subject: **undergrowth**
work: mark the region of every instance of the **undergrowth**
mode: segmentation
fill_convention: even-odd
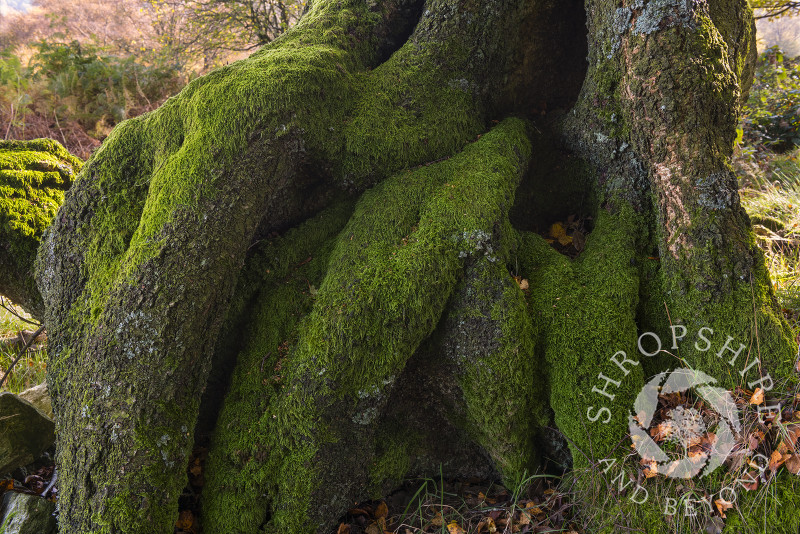
[[[21,309],[11,306],[6,299],[2,299],[0,309],[0,379],[4,376],[11,363],[19,356],[19,346],[13,343],[21,331],[29,331],[37,329],[35,325],[25,321],[31,319]],[[45,381],[47,356],[45,348],[41,345],[33,347],[20,357],[10,374],[0,388],[0,392],[7,391],[18,393]]]

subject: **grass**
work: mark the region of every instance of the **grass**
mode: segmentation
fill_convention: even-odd
[[[0,387],[0,391],[9,391],[13,393],[17,393],[43,382],[46,374],[46,349],[44,345],[36,345],[27,351],[17,362],[7,380]],[[31,319],[23,311],[9,304],[7,300],[2,299],[0,303],[7,307],[0,306],[0,379],[4,375],[11,364],[19,354],[19,350],[8,343],[8,341],[18,336],[19,332],[35,330],[36,326],[26,322],[18,317],[15,313],[26,319]]]
[[[559,479],[546,475],[525,476],[518,485],[511,489],[485,481],[449,481],[440,475],[438,479],[432,478],[410,481],[383,501],[369,501],[358,505],[349,511],[336,530],[337,534],[376,533],[389,532],[401,534],[471,534],[484,533],[505,534],[533,532],[574,533],[583,530],[573,524],[568,496],[555,490]]]
[[[795,333],[800,341],[800,147],[786,154],[775,155],[758,167],[750,167],[758,170],[745,173],[739,178],[743,185],[740,194],[743,205],[751,218],[759,245],[764,251],[778,300]]]

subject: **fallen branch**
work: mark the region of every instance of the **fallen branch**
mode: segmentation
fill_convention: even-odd
[[[0,307],[1,307],[18,319],[24,322],[38,327],[42,326],[40,322],[33,321],[24,317],[15,310],[9,305],[6,304],[5,297],[0,297]]]

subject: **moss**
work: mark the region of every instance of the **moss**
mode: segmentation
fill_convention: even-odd
[[[259,507],[243,521],[214,505],[225,531],[246,531],[265,517],[264,494],[272,498],[271,528],[287,531],[316,530],[318,521],[337,515],[358,492],[363,492],[370,473],[361,460],[372,455],[376,424],[394,384],[409,358],[433,331],[458,280],[466,258],[473,254],[490,256],[476,236],[491,229],[506,217],[529,150],[522,121],[508,120],[452,159],[394,176],[364,194],[347,226],[338,235],[311,310],[292,331],[281,336],[291,345],[281,365],[280,394],[257,407],[261,414],[247,434],[238,433],[241,447],[222,447],[228,459],[244,450],[241,460],[250,476],[218,489],[238,499],[250,493]],[[262,336],[274,336],[277,330],[266,324]],[[250,456],[256,445],[265,457]],[[274,346],[279,339],[268,337],[270,342],[261,347]]]
[[[57,142],[46,138],[30,141],[0,141],[0,244],[0,292],[22,305],[30,312],[40,317],[42,312],[41,298],[33,280],[33,266],[40,240],[45,230],[50,224],[82,164],[79,159],[71,155]]]
[[[454,295],[447,321],[443,351],[453,363],[454,372],[464,396],[466,407],[460,424],[466,433],[485,450],[508,487],[516,487],[525,475],[535,472],[540,463],[535,439],[539,428],[546,425],[550,418],[545,397],[545,362],[535,350],[536,331],[529,315],[523,292],[511,277],[506,266],[510,258],[499,243],[494,241],[499,257],[497,262],[485,257],[478,259],[465,270],[464,279]]]
[[[540,335],[537,345],[547,360],[550,404],[555,413],[555,423],[568,439],[577,469],[586,466],[588,461],[615,456],[621,440],[627,435],[628,410],[643,384],[643,375],[636,347],[637,329],[634,319],[639,297],[639,275],[635,260],[638,240],[644,225],[642,217],[626,205],[614,213],[605,208],[598,213],[595,230],[589,235],[584,251],[574,263],[557,253],[538,235],[524,234],[519,260],[522,273],[530,281],[529,306]],[[611,360],[618,351],[624,351],[627,358],[636,362],[623,365],[627,373]],[[619,383],[606,386],[601,374]],[[606,390],[610,398],[592,389]],[[617,355],[617,360],[624,361],[624,356]]]
[[[50,234],[38,266],[39,286],[45,288],[49,330],[54,338],[49,377],[62,425],[61,461],[66,481],[85,469],[81,455],[92,455],[112,430],[104,425],[91,443],[74,430],[65,414],[96,406],[90,420],[102,419],[105,411],[122,412],[121,401],[99,400],[101,390],[131,386],[131,420],[120,422],[113,447],[120,450],[144,446],[138,471],[126,470],[105,498],[91,492],[68,492],[62,522],[89,531],[98,520],[105,529],[127,528],[114,517],[125,517],[124,524],[145,524],[152,516],[147,506],[121,510],[109,505],[116,490],[145,497],[182,479],[181,466],[188,440],[168,451],[168,466],[153,443],[155,426],[194,427],[199,397],[210,368],[210,355],[247,251],[258,231],[283,231],[331,202],[333,188],[361,189],[402,168],[449,156],[482,129],[481,96],[450,83],[452,76],[473,53],[471,45],[438,52],[432,41],[441,36],[433,26],[377,69],[380,34],[398,32],[389,3],[377,6],[348,2],[317,2],[297,26],[251,57],[196,80],[154,112],[120,124],[84,168],[66,200],[63,215]],[[287,209],[280,200],[301,197],[315,188],[321,192],[318,205]],[[131,460],[115,452],[97,476],[101,482]],[[78,393],[72,384],[97,383],[97,389]],[[177,389],[157,386],[165,382],[180,384]],[[165,396],[180,410],[167,409]],[[157,369],[158,379],[142,379]],[[494,18],[473,19],[489,25]],[[174,509],[175,497],[163,502]],[[492,63],[478,63],[477,72]],[[405,257],[411,270],[414,259]]]
[[[352,213],[352,203],[343,201],[281,237],[260,245],[245,269],[236,294],[243,303],[235,307],[247,313],[238,317],[249,325],[242,334],[249,341],[237,357],[229,391],[217,422],[206,469],[207,481],[203,496],[204,528],[209,532],[255,532],[266,521],[271,498],[264,491],[271,474],[261,468],[269,452],[262,422],[265,411],[287,387],[283,369],[290,345],[296,341],[298,323],[310,310],[327,266],[333,241]],[[255,304],[245,307],[244,302],[255,298]]]
[[[413,464],[413,453],[425,448],[421,443],[421,436],[412,432],[397,431],[392,433],[388,432],[379,433],[376,437],[376,453],[369,470],[370,486],[370,498],[378,499],[385,496],[383,492],[386,487],[397,487],[408,476]]]

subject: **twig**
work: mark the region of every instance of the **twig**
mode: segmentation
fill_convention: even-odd
[[[0,306],[8,312],[15,316],[18,319],[24,322],[38,327],[41,326],[41,323],[27,319],[19,314],[14,309],[7,305],[4,297],[0,297]]]
[[[45,329],[43,324],[30,338],[25,344],[18,355],[12,362],[8,368],[0,381],[0,388],[5,383],[6,379],[9,375],[16,364],[21,358],[23,355],[27,354],[28,350],[35,340]],[[20,336],[24,341],[24,335],[20,332]]]
[[[60,125],[55,108],[54,111],[54,116],[56,123],[57,126],[62,137],[63,142],[65,147],[67,146],[67,142],[63,131]]]

